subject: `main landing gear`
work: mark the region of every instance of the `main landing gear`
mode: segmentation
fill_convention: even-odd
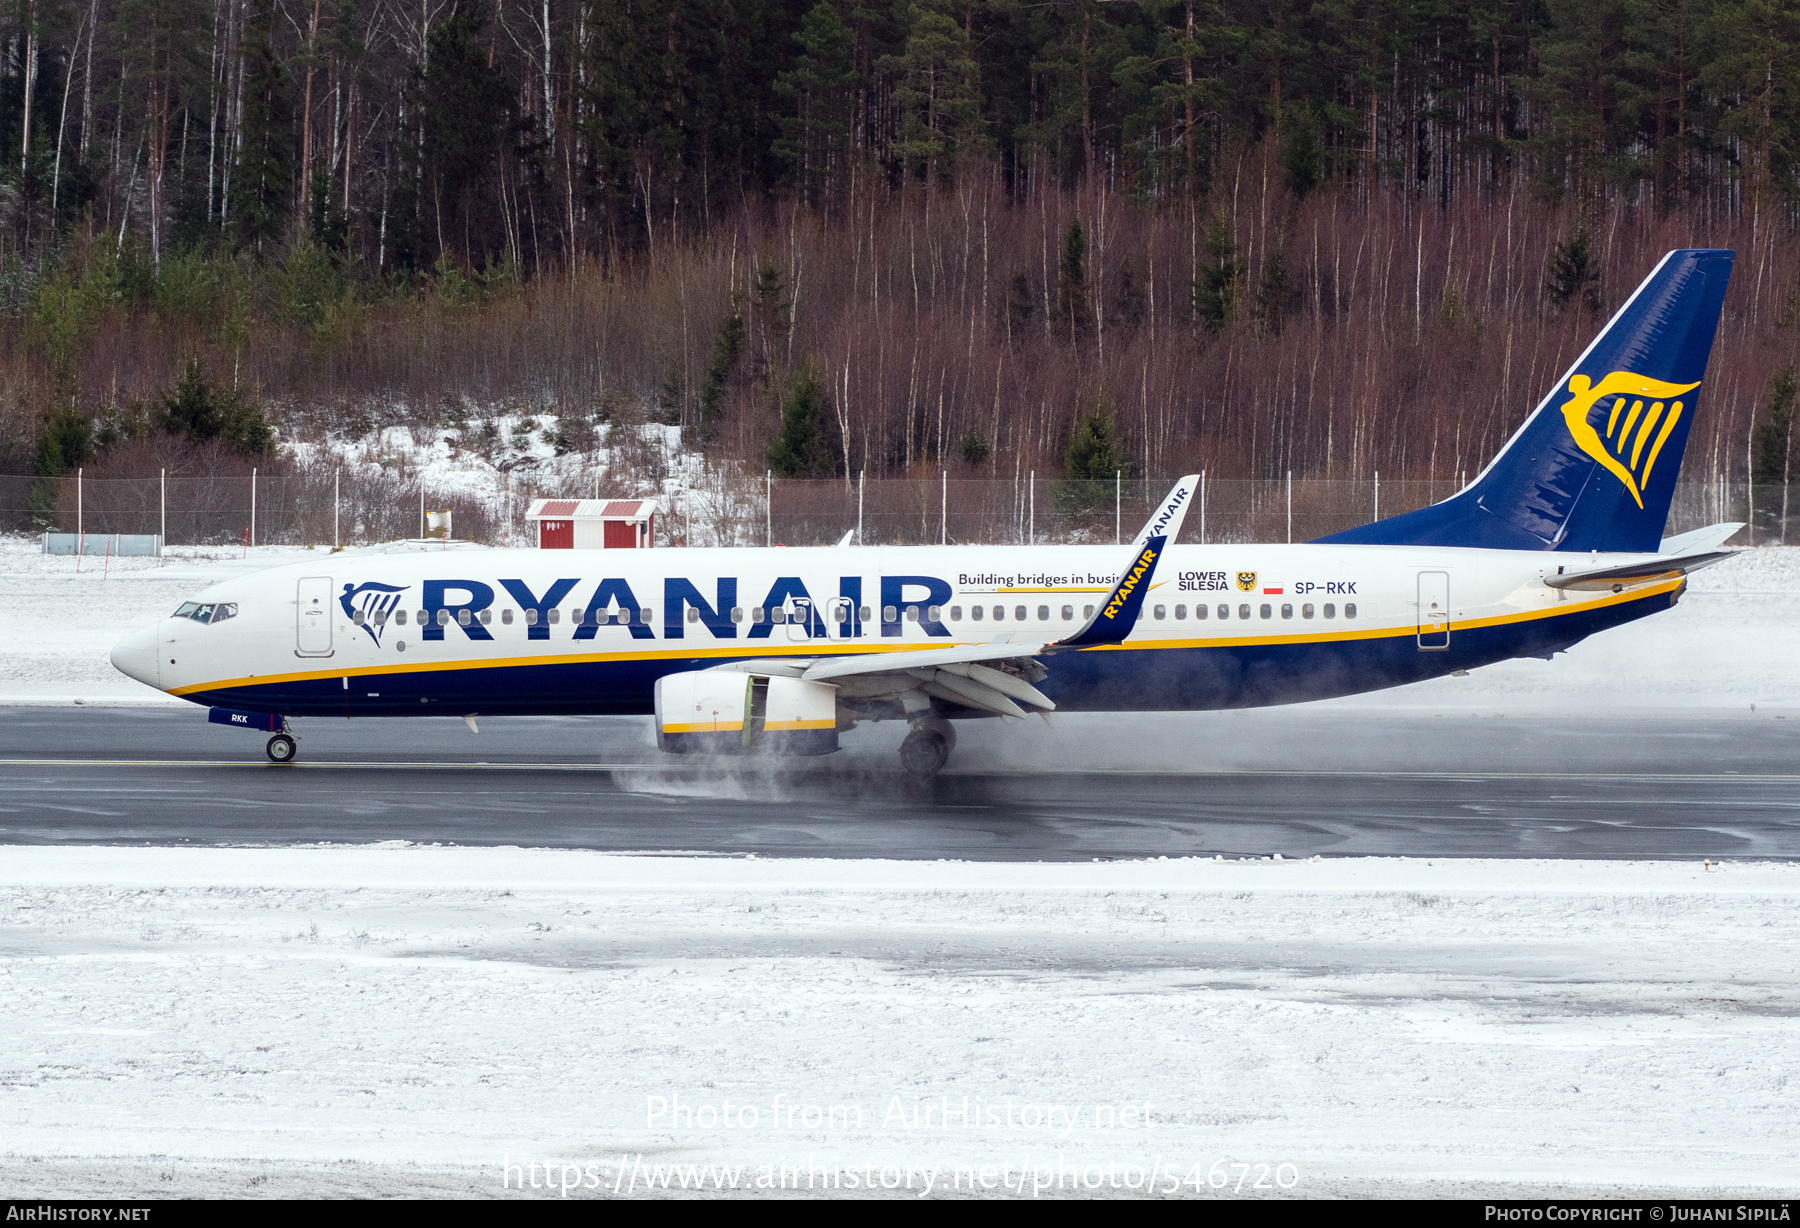
[[[909,732],[901,745],[899,752],[903,767],[911,774],[930,777],[944,767],[954,749],[956,741],[955,730],[949,721],[936,717],[928,717],[912,722]]]

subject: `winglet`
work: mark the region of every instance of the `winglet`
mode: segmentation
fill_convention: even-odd
[[[1134,539],[1132,560],[1115,586],[1093,616],[1073,636],[1046,646],[1049,652],[1121,643],[1133,629],[1156,567],[1168,543],[1176,541],[1199,482],[1199,475],[1186,475],[1177,482]]]
[[[1172,542],[1178,541],[1182,525],[1199,483],[1199,475],[1188,475],[1180,478],[1131,543],[1134,555],[1146,545],[1152,537],[1161,536]]]
[[[1082,648],[1122,643],[1134,626],[1144,599],[1151,586],[1151,577],[1168,541],[1164,536],[1154,536],[1141,546],[1124,575],[1089,621],[1072,636],[1048,646],[1048,651]]]

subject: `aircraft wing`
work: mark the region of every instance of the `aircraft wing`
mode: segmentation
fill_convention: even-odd
[[[1052,711],[1056,704],[1033,686],[1050,672],[1036,657],[1122,643],[1133,629],[1153,575],[1168,542],[1176,539],[1199,479],[1195,474],[1178,481],[1133,541],[1131,561],[1093,617],[1074,634],[1057,642],[1000,640],[949,647],[861,653],[821,658],[805,666],[798,675],[808,681],[840,680],[839,686],[867,694],[917,692],[960,705],[1012,717]]]
[[[1584,571],[1570,572],[1544,577],[1544,583],[1552,588],[1572,590],[1591,590],[1618,589],[1624,586],[1648,583],[1678,577],[1733,556],[1736,551],[1711,551],[1675,557],[1657,556],[1636,563]]]
[[[955,664],[1037,656],[1047,646],[1042,640],[1022,643],[994,642],[983,644],[967,644],[949,648],[875,653],[821,659],[804,670],[801,676],[804,680],[817,681],[862,674],[875,674]]]

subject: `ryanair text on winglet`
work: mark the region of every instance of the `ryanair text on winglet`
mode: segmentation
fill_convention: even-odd
[[[1136,584],[1149,569],[1157,556],[1154,548],[1146,547],[1134,564],[1129,574],[1105,609],[1104,616],[1109,619],[1116,617],[1120,608],[1129,597]]]

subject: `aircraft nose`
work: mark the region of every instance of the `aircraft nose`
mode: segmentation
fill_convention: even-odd
[[[125,637],[113,649],[110,655],[111,662],[116,669],[137,681],[160,689],[157,625],[152,625]]]

